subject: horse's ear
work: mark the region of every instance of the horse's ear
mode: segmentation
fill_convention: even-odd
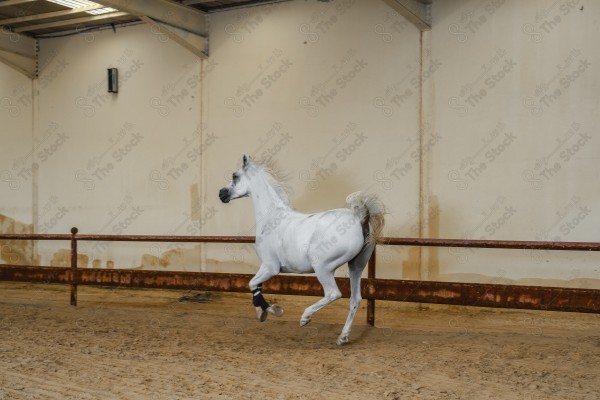
[[[246,168],[247,167],[250,160],[250,157],[244,154],[243,157],[243,168]]]

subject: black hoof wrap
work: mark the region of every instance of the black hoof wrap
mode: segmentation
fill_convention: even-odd
[[[269,307],[269,305],[262,295],[262,287],[258,287],[258,288],[252,291],[253,295],[253,305],[256,307],[261,307],[262,310],[267,310]]]

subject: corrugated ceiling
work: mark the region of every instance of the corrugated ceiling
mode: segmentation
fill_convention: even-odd
[[[42,37],[46,36],[89,31],[104,26],[117,25],[141,21],[138,17],[118,10],[108,13],[97,15],[92,15],[85,11],[91,11],[93,7],[75,9],[44,0],[1,0],[0,5],[0,26],[3,32],[14,32],[33,37]],[[203,12],[212,13],[238,7],[243,7],[276,2],[276,0],[185,0],[176,2]],[[170,0],[162,0],[174,2]]]

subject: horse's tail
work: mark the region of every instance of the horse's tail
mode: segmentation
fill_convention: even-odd
[[[384,225],[384,216],[386,212],[385,207],[379,198],[373,194],[367,194],[363,192],[356,192],[349,195],[346,200],[348,208],[350,208],[356,215],[359,219],[363,228],[363,234],[365,238],[365,244],[374,244],[381,235]]]

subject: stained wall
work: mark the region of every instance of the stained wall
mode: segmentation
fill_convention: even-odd
[[[40,41],[40,76],[34,82],[0,64],[2,96],[2,171],[4,231],[10,231],[10,220],[36,232],[65,233],[76,224],[81,232],[107,234],[254,235],[254,211],[248,199],[221,205],[216,194],[240,164],[242,155],[274,159],[287,176],[291,202],[299,210],[309,212],[344,206],[346,194],[363,189],[379,194],[389,209],[385,234],[389,236],[534,240],[597,241],[598,166],[595,122],[598,116],[598,55],[592,38],[598,36],[598,5],[582,1],[443,1],[433,3],[433,30],[422,33],[381,1],[350,0],[327,2],[292,1],[210,15],[210,58],[202,61],[161,34],[141,25]],[[378,253],[379,276],[395,278],[598,286],[598,256],[586,253],[427,249],[381,246]],[[87,266],[254,272],[259,264],[251,245],[110,244],[82,243]],[[65,265],[65,244],[44,242],[26,251],[43,264]],[[110,67],[118,67],[122,84],[118,94],[106,94],[106,69]]]

